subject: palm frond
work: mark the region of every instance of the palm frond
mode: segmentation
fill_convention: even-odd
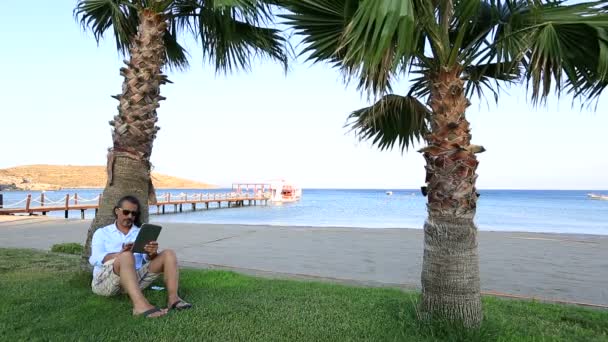
[[[79,20],[83,28],[91,30],[97,42],[101,40],[108,29],[112,28],[118,51],[123,54],[127,53],[132,38],[136,34],[138,22],[137,9],[130,1],[120,0],[78,0],[77,4],[73,12],[76,19]]]
[[[416,141],[420,141],[428,131],[428,121],[431,113],[429,109],[414,97],[390,94],[384,96],[377,102],[374,105],[354,111],[349,117],[346,126],[351,126],[351,131],[355,131],[360,140],[369,140],[381,150],[388,149],[392,149],[396,142],[402,152],[406,150]]]
[[[409,94],[421,98],[428,95],[428,79],[425,70],[462,65],[465,71],[463,77],[467,82],[467,96],[476,93],[480,96],[489,90],[496,100],[503,83],[521,81],[527,85],[534,103],[546,98],[552,88],[559,94],[570,91],[576,98],[595,99],[608,84],[608,1],[587,1],[573,4],[559,0],[432,0],[275,0],[292,13],[284,16],[297,33],[303,36],[304,52],[313,62],[328,61],[348,74],[359,78],[359,87],[378,95],[390,91],[392,79],[399,74],[420,74],[415,80]]]
[[[450,48],[449,35],[449,31],[447,35],[436,18],[439,4],[439,1],[418,0],[414,0],[416,11],[415,15],[417,36],[427,41],[433,58],[437,62],[436,66],[447,64]],[[426,47],[418,45],[415,50],[418,54],[418,58],[426,52]]]
[[[455,12],[454,19],[450,27],[449,34],[450,41],[452,45],[452,57],[458,57],[459,62],[465,59],[468,51],[475,51],[477,47],[483,43],[485,38],[497,23],[498,20],[502,20],[499,13],[494,13],[490,4],[484,1],[457,1],[455,5]]]
[[[211,3],[211,7],[216,10],[233,10],[237,12],[237,19],[242,19],[248,22],[256,25],[272,23],[272,15],[270,7],[271,2],[258,0],[213,0]]]
[[[307,59],[314,62],[328,62],[342,71],[348,80],[357,79],[360,88],[379,94],[390,90],[390,80],[404,64],[409,63],[419,41],[424,41],[414,24],[414,9],[413,0],[386,0],[380,1],[364,0],[281,0],[280,5],[291,12],[282,16],[298,35],[303,36],[301,55],[307,55]]]
[[[163,38],[166,52],[166,57],[167,65],[172,69],[179,70],[183,70],[187,69],[189,65],[187,52],[179,43],[176,37],[178,33],[175,22],[173,22],[171,26],[166,30]]]
[[[281,0],[280,5],[288,10],[292,14],[284,14],[279,16],[286,19],[285,23],[291,26],[295,31],[297,35],[303,36],[302,44],[303,48],[300,55],[308,55],[307,59],[316,63],[326,61],[331,63],[336,67],[342,68],[344,62],[345,50],[348,48],[342,44],[342,38],[348,24],[353,17],[358,8],[359,0]]]
[[[226,72],[238,69],[249,69],[253,57],[266,57],[280,61],[286,70],[288,60],[285,50],[288,43],[279,29],[264,27],[274,19],[270,9],[270,2],[255,0],[225,0],[203,1],[184,0],[174,6],[172,15],[176,23],[177,27],[188,30],[200,39],[204,58],[213,64],[218,72]]]
[[[168,14],[171,25],[176,31],[189,33],[196,37],[198,36],[198,30],[195,24],[199,14],[200,5],[198,1],[194,0],[175,0],[173,3]]]
[[[259,55],[278,60],[287,68],[287,57],[284,50],[286,42],[280,31],[275,29],[256,26],[249,23],[236,20],[231,11],[211,11],[203,10],[200,15],[199,23],[200,37],[204,56],[215,65],[217,70],[225,72],[240,68],[249,69],[252,57]]]
[[[464,65],[479,63],[490,63],[494,62],[501,63],[507,61],[518,63],[523,57],[521,52],[526,50],[530,34],[527,30],[521,30],[521,25],[525,26],[526,16],[536,5],[531,2],[523,0],[513,1],[484,1],[479,7],[476,15],[468,19],[464,18],[457,20],[451,30],[454,37],[459,33],[465,32],[458,60]]]
[[[414,53],[413,49],[416,45],[419,32],[416,28],[414,4],[412,0],[362,0],[353,17],[347,26],[342,39],[341,46],[349,47],[345,50],[344,61],[356,77],[365,79],[363,85],[369,90],[375,93],[381,93],[387,90],[389,76],[394,73],[403,61],[407,61]]]
[[[465,91],[467,97],[468,97],[476,93],[479,98],[483,98],[486,90],[492,92],[495,101],[497,102],[502,83],[514,83],[521,79],[521,71],[519,65],[516,63],[507,62],[505,63],[493,63],[470,65],[464,68],[463,79],[466,80]]]
[[[597,98],[608,82],[608,14],[606,1],[589,1],[568,6],[561,1],[530,2],[521,0],[515,1],[498,2],[493,8],[494,12],[500,14],[502,19],[497,23],[493,35],[485,48],[480,48],[472,58],[478,58],[487,62],[504,63],[517,63],[523,66],[525,79],[533,104],[546,99],[553,88],[558,96],[564,92],[572,92],[575,98],[590,100]]]
[[[575,97],[581,97],[590,100],[596,98],[599,94],[598,90],[604,88],[608,81],[608,40],[606,27],[595,27],[583,24],[569,24],[565,25],[546,25],[535,33],[531,45],[526,71],[526,78],[533,102],[546,99],[552,88],[560,95],[564,89],[574,93]],[[608,15],[605,22],[608,24]]]

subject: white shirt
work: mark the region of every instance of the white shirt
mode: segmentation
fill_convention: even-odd
[[[134,242],[141,228],[133,225],[127,234],[120,232],[115,223],[99,229],[94,233],[92,241],[92,247],[91,255],[89,259],[90,264],[94,266],[93,276],[97,276],[100,271],[101,273],[104,258],[107,254],[121,252],[123,243],[127,243]],[[144,262],[148,260],[147,254],[141,253],[133,253],[135,258],[135,268],[137,269],[141,268]]]

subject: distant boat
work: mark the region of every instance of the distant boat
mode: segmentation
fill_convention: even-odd
[[[587,194],[591,199],[602,200],[608,200],[608,195],[604,195],[598,194],[591,193]]]
[[[270,198],[271,202],[278,204],[296,202],[300,200],[302,196],[302,189],[299,187],[282,179],[278,180],[271,181],[270,186]]]
[[[390,196],[394,194],[393,193],[392,191],[386,191],[386,195]]]

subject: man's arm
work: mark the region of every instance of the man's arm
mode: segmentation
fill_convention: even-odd
[[[133,244],[127,244],[123,247],[121,251],[117,252],[110,252],[105,249],[104,236],[102,231],[99,230],[94,233],[92,241],[91,255],[89,259],[90,264],[94,266],[101,265],[111,259],[116,258],[119,254],[123,252],[131,249]]]
[[[106,261],[104,257],[105,257],[107,253],[105,250],[103,240],[102,232],[98,229],[93,236],[91,247],[91,255],[89,259],[89,263],[94,266],[102,265]]]

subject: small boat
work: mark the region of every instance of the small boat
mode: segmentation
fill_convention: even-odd
[[[392,191],[386,191],[386,195],[390,196],[394,194],[393,193]]]
[[[591,199],[602,200],[608,200],[608,195],[604,195],[598,194],[591,193],[587,194]]]
[[[289,183],[284,180],[276,180],[270,182],[270,201],[274,203],[287,203],[296,202],[300,200],[302,195],[302,189],[298,187],[293,184]]]

